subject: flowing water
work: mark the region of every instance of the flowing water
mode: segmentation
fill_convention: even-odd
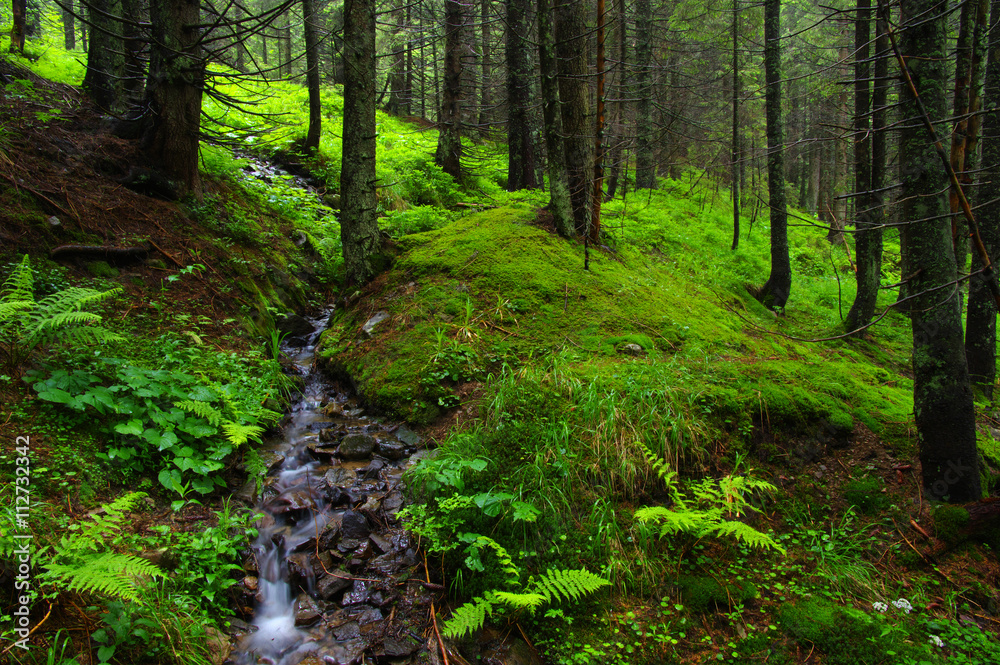
[[[427,658],[424,634],[431,596],[419,577],[415,547],[395,516],[403,502],[400,477],[419,439],[413,432],[366,417],[356,403],[314,370],[314,347],[323,319],[311,320],[317,331],[284,347],[304,380],[304,388],[280,440],[264,448],[260,456],[272,467],[257,504],[262,516],[247,576],[239,586],[255,605],[251,629],[241,640],[230,661],[238,664],[311,665],[316,663],[409,662]]]

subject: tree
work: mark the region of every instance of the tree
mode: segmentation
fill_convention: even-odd
[[[12,0],[12,12],[13,12],[10,42],[9,48],[10,52],[19,52],[23,54],[25,41],[26,30],[27,4],[26,0]]]
[[[538,0],[539,62],[543,103],[544,132],[548,156],[547,169],[549,180],[550,201],[549,206],[557,233],[564,237],[573,237],[576,231],[574,223],[564,144],[557,62],[555,50],[555,37],[553,29],[553,13],[549,0]]]
[[[771,270],[769,278],[758,294],[758,299],[769,308],[777,310],[785,306],[790,293],[792,279],[787,236],[787,218],[783,150],[783,126],[781,114],[781,91],[780,0],[764,0],[764,15],[765,51],[764,58],[766,85],[765,99],[766,117],[768,190],[770,213],[770,225]]]
[[[536,162],[535,145],[531,122],[531,78],[533,74],[528,37],[531,32],[528,17],[529,3],[525,0],[506,0],[506,15],[507,13],[505,48],[507,67],[507,96],[508,178],[507,187],[508,191],[537,188],[535,176]]]
[[[904,247],[902,274],[907,277],[907,310],[910,316],[913,341],[914,412],[918,435],[924,492],[935,499],[956,502],[979,500],[981,493],[976,445],[975,414],[964,350],[960,299],[948,201],[942,193],[947,190],[946,174],[934,140],[929,140],[930,123],[946,118],[946,0],[901,0],[901,22],[904,27],[900,47],[907,69],[901,98],[904,121],[900,131],[900,161],[907,166],[902,172],[902,236]]]
[[[379,237],[376,212],[376,129],[375,124],[376,102],[376,49],[374,0],[344,0],[344,77],[343,148],[341,178],[341,236],[347,283],[357,284],[369,282],[377,271],[375,261],[379,247]]]
[[[740,187],[739,166],[741,162],[741,157],[739,127],[739,99],[740,95],[738,38],[739,34],[739,0],[732,0],[732,120],[731,143],[731,187],[733,207],[733,239],[731,248],[734,252],[738,247],[740,230]]]
[[[302,148],[307,151],[314,151],[319,149],[321,131],[322,113],[320,92],[319,43],[316,24],[318,17],[315,11],[314,0],[302,0],[305,50],[306,48],[307,83],[309,99],[309,123],[306,138]]]
[[[180,181],[186,190],[200,196],[201,186],[198,168],[198,156],[202,94],[205,84],[205,59],[202,52],[202,37],[200,29],[200,5],[198,0],[164,0],[150,3],[151,54],[142,117],[142,145],[148,158],[167,175]],[[91,40],[93,45],[98,30],[94,30]]]
[[[653,123],[652,114],[654,91],[651,72],[652,58],[652,34],[653,26],[651,4],[650,0],[636,0],[636,90],[637,94],[636,121],[636,187],[640,189],[656,188],[656,172],[653,147]]]
[[[463,0],[445,0],[445,53],[444,88],[439,120],[439,138],[435,159],[436,163],[447,173],[460,182],[462,178],[461,158],[462,152],[461,135],[463,108],[463,68],[462,55],[466,47],[468,17]]]
[[[871,8],[871,0],[858,0],[855,22],[855,77],[854,142],[856,209],[855,219],[856,225],[857,289],[854,301],[845,321],[845,328],[850,331],[866,326],[874,316],[881,275],[882,238],[881,219],[881,208],[875,205],[876,188],[873,184],[872,142],[869,127],[870,74],[869,51]],[[886,85],[884,74],[876,63],[876,114],[885,103],[885,93],[880,94]],[[876,56],[885,66],[886,56],[876,47]],[[884,159],[884,132],[882,132],[882,155]],[[878,78],[878,73],[883,73],[882,80]],[[879,38],[882,31],[878,29]]]
[[[994,272],[987,276],[975,274],[969,285],[965,348],[971,382],[977,384],[991,399],[996,378],[996,329],[997,307],[986,280],[996,281],[998,276]],[[986,115],[983,127],[982,156],[983,169],[978,197],[982,205],[979,215],[981,236],[989,257],[995,261],[1000,249],[1000,114],[992,113]],[[984,97],[994,106],[1000,98],[1000,26],[994,25],[990,32]],[[1000,0],[993,0],[991,9],[993,17],[1000,17]]]
[[[581,235],[589,233],[592,209],[592,178],[594,162],[592,128],[589,106],[589,93],[587,81],[588,63],[586,7],[583,0],[556,0],[555,10],[556,24],[556,52],[558,59],[560,99],[568,184],[576,233]]]
[[[64,0],[61,9],[61,14],[63,23],[64,39],[64,45],[66,50],[74,50],[76,43],[75,35],[74,0]]]
[[[86,73],[81,87],[101,110],[111,113],[121,111],[125,105],[125,49],[122,26],[122,9],[121,0],[85,0],[84,4],[88,10],[89,22],[93,28],[90,33]]]

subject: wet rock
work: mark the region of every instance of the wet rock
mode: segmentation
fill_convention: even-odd
[[[372,436],[364,434],[348,434],[342,441],[338,450],[339,456],[346,460],[362,460],[370,457],[375,447],[375,440]]]
[[[341,522],[341,531],[345,537],[360,540],[366,539],[371,532],[366,517],[356,511],[344,511]]]
[[[322,611],[317,601],[304,593],[300,593],[296,599],[295,604],[295,626],[308,626],[313,624],[322,616]]]
[[[380,554],[384,554],[392,551],[392,544],[387,540],[381,536],[373,533],[374,534],[370,534],[369,538],[373,545],[376,547]]]
[[[358,470],[364,479],[369,479],[378,478],[380,472],[386,467],[386,462],[374,458],[368,465]]]
[[[290,337],[302,337],[306,338],[314,332],[314,327],[309,321],[300,315],[296,314],[289,314],[278,319],[275,324],[276,329],[281,333]]]
[[[328,427],[319,431],[318,441],[328,443],[335,442],[339,439],[340,435],[339,429],[335,427]]]
[[[387,514],[394,515],[400,509],[403,503],[403,499],[401,493],[397,491],[393,491],[383,500],[382,504]]]
[[[281,515],[290,512],[302,510],[307,510],[314,511],[319,509],[311,492],[307,490],[293,490],[285,493],[271,500],[265,505],[265,509],[273,514]]]
[[[322,408],[321,412],[328,417],[333,417],[342,416],[344,413],[344,405],[335,401],[331,401]]]
[[[252,592],[257,593],[259,586],[259,579],[254,576],[246,576],[242,581],[243,586]]]
[[[389,577],[398,573],[402,567],[400,562],[401,558],[397,553],[389,553],[373,558],[369,563],[369,569],[374,571],[385,577]]]
[[[383,641],[382,648],[378,655],[384,656],[390,658],[401,658],[409,656],[422,646],[421,644],[406,636],[398,638],[392,637],[386,637]]]
[[[353,585],[353,581],[345,571],[337,569],[330,572],[332,573],[322,577],[316,585],[316,592],[319,597],[324,600],[331,600],[336,594],[349,588]]]
[[[379,311],[367,320],[362,327],[362,331],[366,337],[371,337],[376,326],[383,321],[389,318],[389,313],[385,311]]]
[[[414,447],[420,443],[422,439],[417,433],[405,427],[399,427],[395,433],[397,439],[407,446]]]
[[[266,470],[265,475],[269,473],[281,465],[285,459],[285,455],[277,451],[264,449],[262,450],[258,450],[257,453]]]
[[[233,495],[236,500],[248,505],[252,505],[256,503],[257,497],[257,483],[256,479],[252,478],[245,482],[243,486]]]
[[[313,443],[306,445],[311,454],[317,459],[324,460],[328,462],[337,454],[337,447],[328,447],[321,443]]]
[[[640,345],[633,343],[629,343],[618,347],[617,352],[626,355],[639,356],[645,353],[644,349]]]
[[[249,624],[237,618],[233,617],[228,619],[228,625],[225,630],[226,633],[233,636],[240,637],[247,634],[251,631]]]
[[[369,583],[362,580],[354,580],[352,590],[344,594],[341,604],[345,607],[349,605],[361,604],[367,601],[372,591]]]
[[[345,641],[354,638],[360,637],[360,625],[355,621],[350,621],[334,629],[334,635],[338,641]]]
[[[341,531],[341,521],[335,517],[324,527],[320,535],[318,545],[320,550],[330,550],[336,545],[340,537]]]
[[[304,589],[308,588],[310,580],[314,579],[314,573],[311,558],[311,554],[307,552],[301,552],[288,556],[286,561],[289,575],[289,583],[294,587],[298,587]]]
[[[380,455],[390,460],[398,460],[405,456],[406,452],[406,445],[401,442],[388,440],[378,441],[376,452]]]
[[[338,542],[337,547],[338,551],[345,554],[352,553],[361,545],[362,541],[354,538],[343,538]]]
[[[481,662],[485,665],[543,665],[541,658],[529,645],[519,638],[510,638],[498,646],[483,653]]]
[[[339,466],[334,466],[327,471],[323,478],[323,482],[329,487],[345,488],[353,484],[357,479],[356,473],[352,471]]]
[[[381,507],[381,503],[373,496],[369,496],[363,505],[358,508],[359,511],[373,516]]]
[[[367,645],[363,640],[357,639],[346,641],[331,645],[323,645],[316,650],[316,654],[325,665],[354,665],[359,662]]]
[[[359,623],[363,626],[382,621],[384,617],[381,611],[375,608],[366,608],[358,617]]]

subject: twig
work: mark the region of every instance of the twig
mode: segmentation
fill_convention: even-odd
[[[153,247],[166,257],[177,266],[180,268],[184,268],[185,266],[168,253],[151,239],[150,238],[149,243]]]
[[[921,534],[928,540],[932,540],[931,536],[918,524],[911,518],[909,521],[911,526]]]
[[[53,607],[52,603],[48,603],[49,607],[47,612],[41,621],[31,629],[27,636],[24,640],[30,639],[30,637],[47,621],[52,611]],[[18,644],[18,642],[12,642],[4,651],[0,652],[0,655],[5,654]]]

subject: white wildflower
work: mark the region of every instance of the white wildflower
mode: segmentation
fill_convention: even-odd
[[[940,647],[944,647],[944,643],[942,639],[936,635],[930,635],[929,641],[935,646]]]
[[[888,609],[888,605],[882,602],[873,602],[873,609],[883,614]]]
[[[909,601],[903,598],[897,600],[892,602],[892,604],[895,608],[903,610],[908,614],[913,610],[912,606]]]

